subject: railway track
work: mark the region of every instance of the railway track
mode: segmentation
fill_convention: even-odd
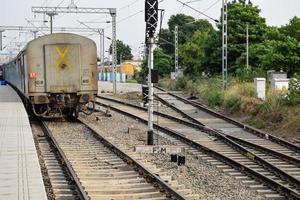
[[[238,137],[243,137],[254,141],[260,138],[265,142],[268,142],[262,145],[268,146],[275,143],[282,147],[291,150],[286,152],[288,155],[300,158],[300,147],[290,142],[266,132],[257,129],[226,116],[214,111],[203,105],[199,103],[185,98],[174,93],[170,92],[158,87],[155,87],[156,91],[155,97],[170,107],[174,110],[190,120],[196,123],[210,127],[216,128],[220,131],[226,132],[228,135],[232,135]]]
[[[82,199],[89,199],[96,200],[101,199],[105,200],[112,199],[116,200],[123,199],[151,199],[155,200],[170,199],[190,199],[188,195],[182,194],[174,189],[177,186],[171,187],[164,179],[153,173],[138,161],[117,147],[108,140],[102,136],[87,124],[81,120],[75,120],[71,122],[45,122],[45,128],[55,142],[58,148],[60,148],[65,157],[65,162],[69,164],[73,171],[73,176],[76,178],[85,195]]]
[[[34,137],[35,142],[39,157],[40,164],[42,171],[44,183],[46,189],[47,195],[49,200],[74,200],[87,199],[86,193],[85,193],[76,176],[74,176],[74,172],[65,156],[63,152],[57,144],[51,133],[47,128],[44,122],[37,120],[31,120],[31,126],[33,131]]]
[[[171,116],[161,113],[155,112],[155,118],[159,116],[159,125],[155,126],[166,135],[176,144],[182,146],[192,153],[214,164],[229,174],[241,180],[251,188],[255,189],[260,193],[271,199],[280,198],[300,199],[300,195],[299,190],[300,186],[298,176],[300,171],[298,158],[288,154],[291,150],[283,151],[283,147],[277,144],[279,146],[276,150],[272,150],[266,147],[257,145],[256,143],[248,142],[252,139],[247,140],[239,138],[233,135],[227,135],[222,131],[210,128],[197,120],[193,117],[193,122],[177,117]],[[140,120],[146,123],[147,119],[146,109],[138,106],[127,103],[121,101],[103,97],[98,97],[98,100],[101,105],[108,106],[112,109]],[[178,114],[182,114],[179,110],[178,108]],[[231,167],[227,168],[229,164]],[[248,136],[250,137],[250,132]]]

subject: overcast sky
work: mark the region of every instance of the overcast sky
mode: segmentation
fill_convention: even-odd
[[[142,49],[141,47],[144,40],[145,23],[144,20],[144,0],[75,0],[76,5],[79,7],[117,8],[117,38],[122,40],[132,48],[135,57],[137,57]],[[68,6],[72,0],[1,0],[0,13],[0,26],[10,25],[31,26],[25,19],[31,20],[35,26],[41,26],[44,16],[41,14],[34,15],[31,11],[31,6],[56,6],[60,3],[60,6]],[[261,10],[261,15],[265,17],[268,25],[279,26],[286,24],[294,16],[300,16],[300,0],[252,0],[254,5],[258,5]],[[109,15],[104,15],[60,14],[54,18],[54,26],[83,27],[78,21],[88,22],[104,22],[111,19]],[[158,7],[165,9],[165,15],[162,27],[166,27],[169,18],[172,14],[183,13],[190,15],[198,19],[205,19],[205,17],[188,8],[183,6],[175,0],[163,0]],[[205,11],[206,14],[214,18],[219,19],[221,6],[221,0],[200,0],[189,4],[200,11]],[[33,37],[32,35],[24,32],[19,33],[11,31],[6,31],[3,35],[7,36],[3,40],[3,47],[12,42],[21,42],[25,43]],[[87,23],[87,26],[105,28],[105,35],[111,37],[111,29],[110,24],[100,23]],[[96,43],[99,44],[99,37],[96,33],[95,35],[83,34],[95,40]],[[106,51],[110,42],[109,40],[106,40]],[[181,1],[187,2],[190,0],[182,0]],[[49,22],[45,24],[49,27]]]

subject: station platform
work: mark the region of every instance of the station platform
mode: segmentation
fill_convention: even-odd
[[[44,186],[37,154],[29,121],[26,111],[20,98],[16,92],[8,85],[1,85],[0,88],[0,199],[15,200],[46,200],[47,198]]]

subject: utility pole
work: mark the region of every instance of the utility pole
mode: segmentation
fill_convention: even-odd
[[[37,37],[37,33],[38,31],[37,30],[33,30],[32,32],[34,36],[34,39],[38,38]]]
[[[158,0],[146,0],[145,3],[145,10],[146,32],[146,40],[148,43],[148,72],[149,70],[148,77],[148,123],[147,140],[147,144],[149,145],[153,145],[153,91],[152,72],[154,64],[153,56],[154,54],[154,36],[157,25],[158,19]]]
[[[99,49],[100,51],[100,58],[102,63],[104,63],[104,51],[105,45],[104,36],[105,38],[104,33],[105,35],[104,30],[105,29],[99,29],[100,41]]]
[[[177,77],[179,69],[178,62],[178,27],[176,24],[174,33],[175,35],[175,73]]]
[[[5,30],[0,30],[0,51],[4,50],[3,49],[2,40],[3,36],[2,35],[4,31]]]
[[[228,62],[227,57],[228,55],[227,46],[228,48],[227,43],[227,0],[222,0],[222,70],[223,86],[223,90],[226,90],[228,85],[228,75],[227,64]]]
[[[246,67],[248,70],[249,66],[249,25],[247,22],[246,29]]]
[[[50,34],[54,33],[53,32],[53,17],[59,13],[53,12],[46,12],[46,13],[50,18]]]
[[[112,17],[112,57],[113,73],[113,91],[115,95],[117,93],[116,78],[116,73],[117,57],[117,52],[116,45],[117,47],[116,40],[116,9],[110,9],[110,13]]]

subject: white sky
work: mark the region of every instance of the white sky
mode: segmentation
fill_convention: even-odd
[[[117,38],[122,40],[131,46],[134,56],[137,57],[142,49],[141,47],[144,40],[145,23],[144,20],[144,0],[75,0],[76,5],[79,7],[117,8],[117,21],[122,21],[117,24]],[[43,20],[43,15],[37,14],[35,18],[31,10],[31,6],[56,6],[61,2],[61,6],[68,6],[72,0],[0,0],[0,26],[9,25],[16,25],[23,26],[30,25],[25,19],[40,21]],[[258,5],[262,12],[262,16],[266,18],[268,25],[279,26],[286,24],[294,16],[300,16],[300,0],[252,0],[254,5]],[[54,26],[85,27],[76,20],[83,21],[105,21],[110,20],[110,15],[86,15],[62,14],[55,17],[54,22]],[[160,8],[165,9],[165,15],[162,27],[166,27],[169,17],[174,14],[183,13],[190,15],[198,19],[206,18],[188,8],[183,6],[175,0],[164,0],[159,5]],[[208,10],[204,13],[214,18],[219,19],[221,6],[221,0],[200,0],[190,4],[190,5],[201,11]],[[32,39],[32,34],[20,33],[11,31],[7,31],[2,34],[6,36],[3,40],[3,47],[12,42],[26,42]],[[109,24],[99,23],[89,23],[88,26],[95,27],[105,28],[105,35],[111,37],[111,28]],[[94,42],[99,43],[99,35],[88,36],[96,41]],[[110,41],[105,40],[107,51]],[[38,27],[42,22],[33,22]],[[187,3],[188,0],[181,0]],[[45,24],[49,27],[49,22]],[[127,18],[132,15],[134,16]]]

